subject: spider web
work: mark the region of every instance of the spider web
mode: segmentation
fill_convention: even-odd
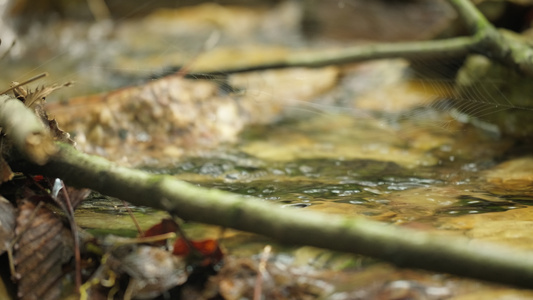
[[[533,108],[528,106],[529,96],[527,78],[521,76],[515,72],[485,58],[480,56],[471,56],[461,66],[454,78],[446,80],[440,79],[423,79],[419,80],[435,93],[435,100],[430,102],[428,107],[447,113],[457,121],[471,124],[485,132],[495,136],[506,134],[522,135],[518,121],[513,120],[517,118],[517,114],[528,114]],[[448,67],[444,65],[444,69]]]

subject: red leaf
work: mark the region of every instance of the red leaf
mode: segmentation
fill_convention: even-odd
[[[215,264],[219,262],[223,258],[223,254],[221,250],[217,241],[212,239],[206,239],[208,240],[194,241],[190,241],[190,245],[196,250],[197,254],[202,255],[199,259],[201,266],[206,266]],[[180,256],[191,256],[191,250],[183,238],[178,238],[174,244],[173,254]],[[193,259],[197,258],[193,256]]]
[[[173,220],[169,219],[163,219],[161,222],[151,227],[147,230],[146,230],[142,236],[144,237],[148,237],[160,235],[172,232],[176,232],[178,230],[178,226]]]
[[[33,179],[37,182],[41,182],[40,181],[44,180],[44,176],[42,175],[35,175],[34,177],[33,175]]]
[[[175,241],[173,249],[173,254],[179,256],[185,256],[189,255],[190,251],[189,247],[188,246],[183,239],[184,238],[179,238]]]
[[[168,233],[175,232],[178,230],[178,225],[171,219],[163,219],[161,222],[151,227],[142,234],[142,237],[148,237],[160,235]],[[166,240],[162,240],[164,241],[155,242],[153,243],[154,245],[165,246],[166,244]]]

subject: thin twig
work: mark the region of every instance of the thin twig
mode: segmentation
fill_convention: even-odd
[[[2,92],[0,92],[0,94],[6,94],[6,93],[19,87],[30,83],[34,81],[38,80],[47,76],[48,76],[48,73],[44,72],[29,79],[21,83],[19,83],[7,89]]]
[[[376,59],[395,58],[416,59],[416,60],[460,57],[469,54],[479,44],[479,40],[473,37],[457,37],[441,40],[388,43],[370,44],[346,47],[339,49],[318,50],[310,51],[294,51],[284,57],[284,58],[248,66],[214,70],[206,68],[201,69],[192,67],[191,73],[195,76],[224,75],[238,73],[282,68],[303,67],[321,67],[331,65],[338,65]]]
[[[262,288],[263,278],[267,272],[266,267],[267,262],[270,255],[271,249],[271,245],[268,245],[264,247],[258,267],[258,271],[256,281],[254,288],[254,293],[253,300],[261,300]]]
[[[79,293],[82,282],[81,273],[82,269],[81,268],[81,258],[79,240],[79,233],[77,229],[77,225],[75,221],[74,214],[74,210],[71,203],[70,198],[67,191],[63,181],[60,180],[60,184],[62,185],[62,189],[63,195],[65,199],[65,205],[67,209],[66,213],[71,229],[72,236],[74,241],[75,267],[75,273],[76,293],[80,294]],[[55,198],[56,202],[61,202],[56,198]]]
[[[138,221],[134,215],[133,212],[126,201],[122,200],[123,204],[129,215],[136,227],[138,232],[140,236],[144,235],[144,232],[141,227]]]
[[[152,243],[166,240],[176,238],[176,233],[172,232],[168,232],[170,233],[165,233],[163,234],[146,237],[127,238],[123,237],[113,237],[112,239],[112,243],[114,246],[123,245],[137,244],[146,243]]]

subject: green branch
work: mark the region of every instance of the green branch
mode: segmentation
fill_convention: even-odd
[[[302,53],[289,54],[286,60],[283,62],[285,66],[290,67],[302,66],[309,67],[314,67],[355,62],[373,59],[391,58],[424,59],[430,59],[446,58],[466,55],[477,45],[478,41],[470,37],[459,37],[445,40],[412,42],[404,43],[384,43],[353,47],[349,47],[334,51],[317,51]]]
[[[493,26],[475,6],[471,1],[467,0],[448,0],[449,2],[455,9],[467,27],[470,33],[474,35],[486,30],[492,30],[496,29]]]
[[[440,40],[408,42],[371,44],[331,50],[295,51],[290,53],[283,59],[250,66],[243,68],[223,70],[198,70],[193,68],[193,72],[229,73],[291,67],[317,67],[335,64],[343,64],[375,59],[392,58],[421,59],[434,59],[464,56],[468,54],[480,54],[497,61],[510,68],[529,76],[533,76],[533,50],[528,43],[505,32],[502,32],[495,28],[469,0],[448,0],[458,13],[460,18],[466,25],[472,35],[465,37],[458,37]]]
[[[533,258],[530,254],[503,248],[490,244],[470,241],[466,239],[438,236],[432,233],[399,228],[358,217],[344,217],[307,211],[303,209],[282,208],[277,205],[261,200],[212,189],[203,188],[177,180],[167,175],[155,175],[140,171],[119,166],[99,157],[84,154],[65,144],[58,144],[60,151],[43,167],[27,164],[17,166],[18,171],[41,173],[48,176],[62,178],[68,185],[90,188],[107,195],[125,200],[137,205],[143,205],[165,210],[176,216],[187,220],[222,226],[255,233],[270,237],[284,243],[315,246],[323,248],[360,254],[384,260],[403,267],[418,268],[527,287],[533,282]]]

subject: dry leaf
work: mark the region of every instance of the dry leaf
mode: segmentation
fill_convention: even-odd
[[[18,282],[18,289],[17,294],[20,299],[59,299],[63,292],[65,283],[63,279],[66,275],[63,270],[63,266],[72,259],[73,252],[71,231],[65,227],[59,217],[46,207],[38,207],[30,201],[24,200],[20,202],[15,231],[18,239],[14,247],[14,263],[16,272],[14,276]]]
[[[38,87],[33,91],[29,90],[25,92],[22,96],[23,97],[23,101],[27,107],[32,108],[38,105],[43,105],[46,96],[47,96],[54,91],[64,87],[68,87],[73,83],[67,82],[61,85],[55,84],[48,86],[44,86]],[[16,97],[21,99],[18,96]]]

